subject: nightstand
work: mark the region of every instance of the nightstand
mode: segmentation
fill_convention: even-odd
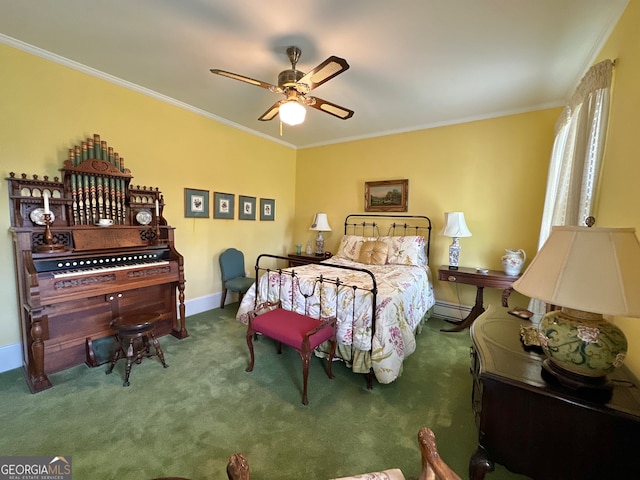
[[[310,264],[316,264],[322,261],[327,259],[329,257],[312,255],[300,254],[301,255],[291,253],[286,256],[289,260],[289,267]]]
[[[502,298],[502,306],[507,307],[508,298],[512,291],[512,285],[519,276],[510,276],[501,271],[493,270],[489,270],[485,273],[480,273],[474,268],[460,267],[456,270],[449,269],[448,266],[442,266],[438,271],[439,275],[439,280],[476,286],[477,288],[475,304],[467,317],[451,329],[445,330],[441,330],[447,332],[458,332],[470,327],[477,317],[481,315],[484,311],[483,300],[483,291],[485,287],[503,289]]]
[[[640,391],[637,380],[624,365],[609,375],[614,384],[610,397],[602,398],[601,392],[572,390],[561,385],[552,377],[548,377],[542,367],[544,356],[524,347],[520,337],[520,326],[530,326],[531,322],[509,316],[505,308],[488,306],[487,311],[471,326],[471,371],[473,379],[472,405],[478,431],[478,447],[471,459],[469,471],[471,480],[481,480],[492,470],[494,462],[504,465],[509,470],[535,479],[556,480],[578,479],[583,480],[635,478],[640,470]]]

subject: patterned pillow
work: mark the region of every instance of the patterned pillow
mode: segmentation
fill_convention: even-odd
[[[359,258],[360,250],[363,243],[370,240],[377,240],[374,238],[366,237],[354,235],[344,235],[341,240],[336,256],[353,261],[358,262]]]
[[[385,237],[379,237],[379,241],[384,241],[388,246],[388,252],[387,263],[392,264],[409,265],[426,266],[428,261],[425,252],[425,241],[423,236],[387,236]]]
[[[367,241],[362,244],[359,255],[359,263],[375,265],[385,265],[387,260],[388,250],[388,245],[382,241]]]

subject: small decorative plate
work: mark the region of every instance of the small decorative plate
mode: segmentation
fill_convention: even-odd
[[[148,225],[152,220],[152,215],[150,211],[146,210],[141,210],[137,213],[136,218],[137,222],[142,225]]]
[[[524,308],[518,307],[514,307],[512,310],[508,311],[508,313],[522,319],[528,320],[532,318],[533,314],[534,313]]]
[[[46,225],[44,218],[44,208],[36,208],[30,212],[30,218],[35,224],[40,225]],[[52,224],[55,220],[55,215],[50,210],[50,221]]]

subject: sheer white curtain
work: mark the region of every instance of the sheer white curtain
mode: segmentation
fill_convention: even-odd
[[[605,60],[591,67],[583,77],[556,124],[556,134],[551,156],[545,201],[538,245],[539,250],[546,241],[553,225],[584,225],[587,217],[591,216],[605,142],[608,116],[613,65],[612,60]],[[528,308],[536,314],[544,314],[545,306],[543,302],[532,300]]]

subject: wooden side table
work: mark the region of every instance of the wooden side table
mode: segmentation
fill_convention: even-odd
[[[289,260],[289,267],[304,265],[309,264],[316,264],[331,257],[301,254],[300,255],[292,253],[287,255],[287,257]]]
[[[473,379],[472,405],[478,431],[478,447],[470,461],[469,472],[471,480],[481,480],[492,470],[495,462],[503,465],[509,470],[535,479],[556,480],[578,479],[589,480],[637,478],[640,466],[640,391],[637,380],[624,365],[609,375],[614,387],[610,395],[603,398],[601,391],[575,390],[563,386],[552,376],[548,376],[542,368],[544,355],[524,346],[520,338],[520,326],[532,326],[531,322],[509,316],[505,308],[489,306],[486,311],[472,326],[470,332],[473,345],[471,351],[471,371]]]
[[[438,271],[440,281],[445,281],[477,286],[475,304],[467,317],[459,323],[455,322],[456,326],[450,329],[446,329],[440,330],[446,332],[458,332],[470,327],[477,317],[481,315],[485,310],[483,304],[483,291],[485,287],[503,289],[502,298],[502,306],[508,307],[508,298],[512,291],[512,285],[519,276],[510,276],[501,271],[494,270],[490,270],[486,273],[480,273],[475,268],[460,267],[456,270],[449,269],[448,266],[442,266]]]

